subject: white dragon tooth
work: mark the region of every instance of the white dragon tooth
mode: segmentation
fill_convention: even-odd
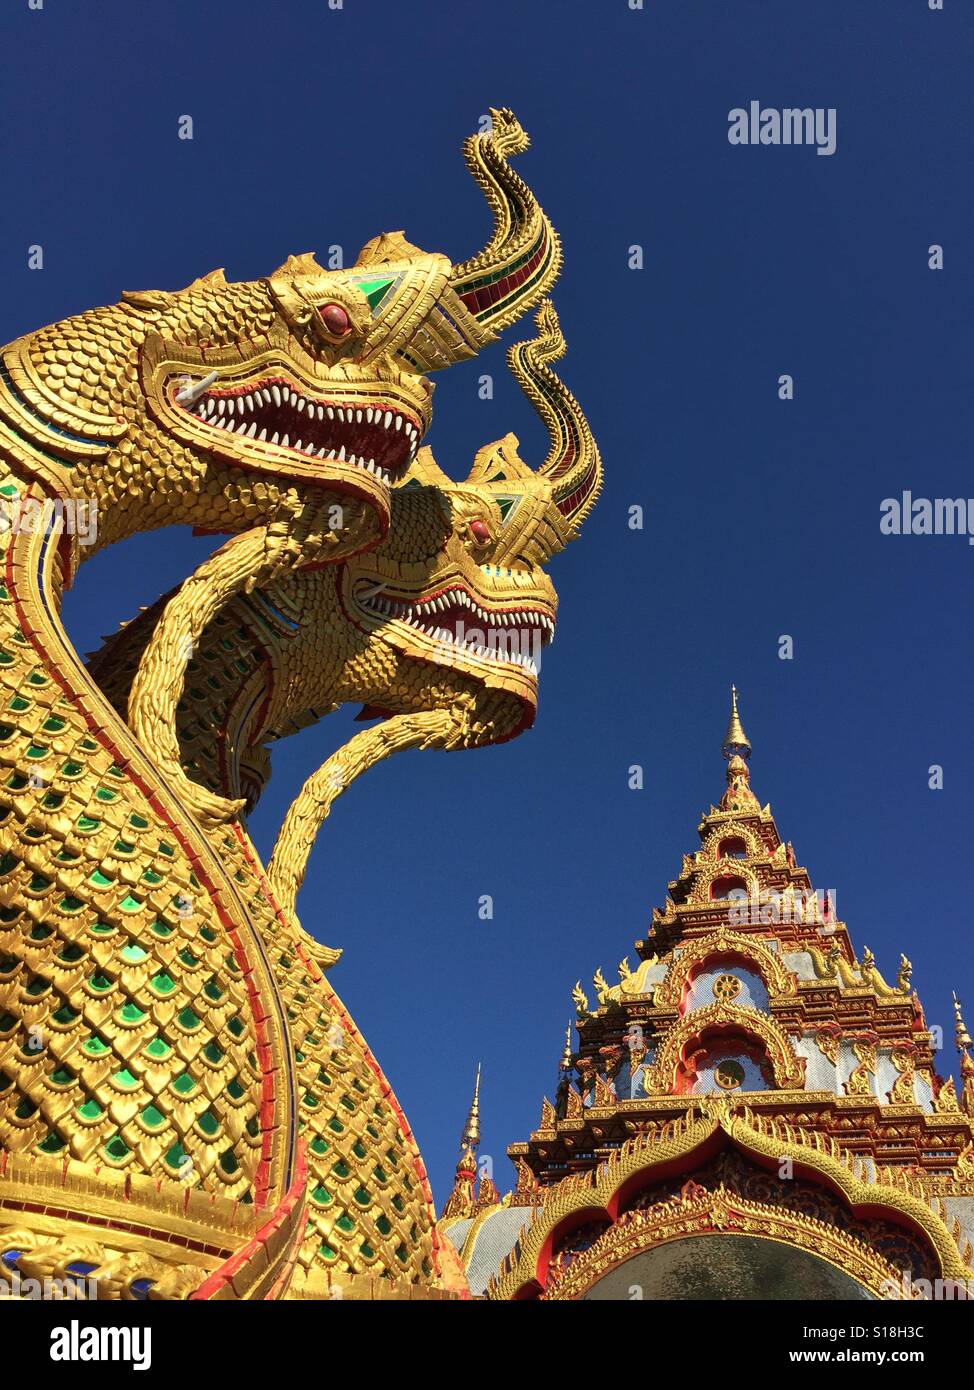
[[[398,432],[402,429],[403,421],[402,417],[396,414],[395,421],[395,428]]]
[[[383,422],[384,429],[388,429],[392,420],[392,412],[388,410],[384,413]]]
[[[361,423],[363,419],[363,413],[361,409],[357,409],[355,412],[355,420],[357,423]]]
[[[283,447],[289,447],[289,437],[286,432],[281,439],[281,443]]]
[[[281,391],[276,383],[271,386],[271,392],[274,405],[279,408],[281,405]]]
[[[225,398],[219,398],[217,402],[217,409],[218,413],[222,416],[225,412],[226,406]]]
[[[319,403],[315,408],[317,419],[320,421],[324,419],[324,409]]]
[[[303,442],[300,438],[295,441],[293,447],[297,450],[302,450],[304,446],[303,447]],[[287,442],[285,436],[285,443]]]
[[[281,389],[281,394],[282,398],[285,402],[289,402],[291,398],[291,393],[290,388],[285,384]]]
[[[307,403],[303,395],[296,398],[296,407],[299,412],[303,412]]]
[[[256,421],[252,421],[246,431],[247,437],[254,438],[257,431]]]
[[[275,431],[271,437],[270,442],[274,445],[279,444],[279,433]]]
[[[323,447],[317,451],[316,457],[320,458],[324,458],[326,455],[326,449]]]
[[[266,387],[260,389],[260,395],[264,404],[266,405],[270,405],[272,401],[272,395],[270,389]]]
[[[343,407],[339,406],[336,411],[338,420],[343,423],[345,422],[345,413]]]
[[[258,438],[259,442],[265,442],[267,439],[267,432],[266,428],[262,428],[259,433]]]
[[[365,414],[366,422],[370,424],[373,423],[375,413],[372,407],[367,407]]]
[[[345,450],[344,446],[341,446],[338,451],[337,456],[336,456],[338,460],[345,461]]]
[[[219,375],[215,369],[194,384],[191,379],[176,393],[176,400],[181,404],[187,405],[191,404],[210,387]]]
[[[307,444],[305,451],[309,456],[315,456],[315,446],[313,441]]]
[[[309,402],[307,405],[307,412],[309,419],[313,420],[315,418],[316,408],[313,402]],[[321,407],[317,407],[318,411],[320,412]]]

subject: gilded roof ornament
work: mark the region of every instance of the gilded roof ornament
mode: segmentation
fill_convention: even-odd
[[[730,716],[722,747],[725,758],[729,759],[738,754],[745,759],[749,758],[752,746],[743,728],[738,711],[736,686],[732,685],[731,691],[732,695]]]
[[[474,1089],[471,1104],[461,1138],[461,1147],[476,1149],[480,1141],[480,1120],[479,1093],[481,1074],[481,1064],[478,1062]]]

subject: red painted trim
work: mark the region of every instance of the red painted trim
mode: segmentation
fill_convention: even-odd
[[[285,1224],[304,1195],[307,1179],[307,1158],[302,1144],[299,1149],[294,1182],[268,1220],[247,1243],[228,1258],[220,1267],[207,1277],[190,1296],[191,1301],[204,1301],[212,1299],[233,1280],[234,1275],[239,1274],[255,1261],[258,1254],[267,1244],[270,1238]],[[274,1297],[280,1289],[283,1274],[288,1273],[293,1263],[293,1258],[285,1262],[286,1266],[264,1298]]]
[[[370,1069],[379,1081],[382,1094],[393,1110],[405,1138],[415,1146],[416,1154],[413,1169],[427,1203],[434,1216],[431,1228],[435,1274],[441,1274],[439,1257],[440,1241],[435,1222],[435,1208],[430,1183],[413,1134],[403,1111],[388,1081],[361,1034],[330,986],[323,972],[306,954],[297,941],[292,941],[295,951],[313,978],[321,984],[345,1031],[356,1040]],[[250,852],[242,828],[235,822],[233,829],[244,855],[260,883],[262,890],[281,925],[290,933],[292,927],[276,900],[260,864]]]

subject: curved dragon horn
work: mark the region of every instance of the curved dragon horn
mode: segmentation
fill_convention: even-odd
[[[471,173],[482,190],[494,216],[494,232],[483,251],[453,268],[449,282],[472,317],[495,333],[513,323],[537,303],[557,278],[562,263],[558,236],[530,190],[508,164],[507,157],[527,149],[530,140],[510,110],[490,108],[492,129],[468,137],[464,145],[464,156]]]
[[[536,473],[552,483],[552,500],[568,530],[568,539],[573,539],[596,501],[602,486],[602,466],[599,451],[582,410],[574,396],[546,364],[564,356],[566,345],[553,304],[546,299],[535,316],[538,337],[512,344],[507,353],[508,365],[517,382],[540,416],[550,434],[551,444],[547,457]]]

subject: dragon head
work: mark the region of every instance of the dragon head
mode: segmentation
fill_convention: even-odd
[[[455,266],[444,255],[420,251],[396,231],[370,240],[349,269],[323,269],[310,253],[292,257],[265,279],[231,284],[218,269],[177,292],[127,291],[119,304],[82,313],[20,338],[4,349],[0,386],[0,448],[7,444],[28,469],[67,492],[84,488],[100,508],[100,545],[137,529],[188,521],[207,531],[236,532],[307,505],[310,497],[334,499],[318,553],[332,560],[372,544],[388,530],[391,487],[405,475],[430,421],[432,388],[427,375],[477,353],[540,299],[561,268],[557,237],[533,195],[506,162],[529,142],[510,111],[494,111],[491,128],[467,139],[464,155],[494,214],[494,233],[482,252]]]

